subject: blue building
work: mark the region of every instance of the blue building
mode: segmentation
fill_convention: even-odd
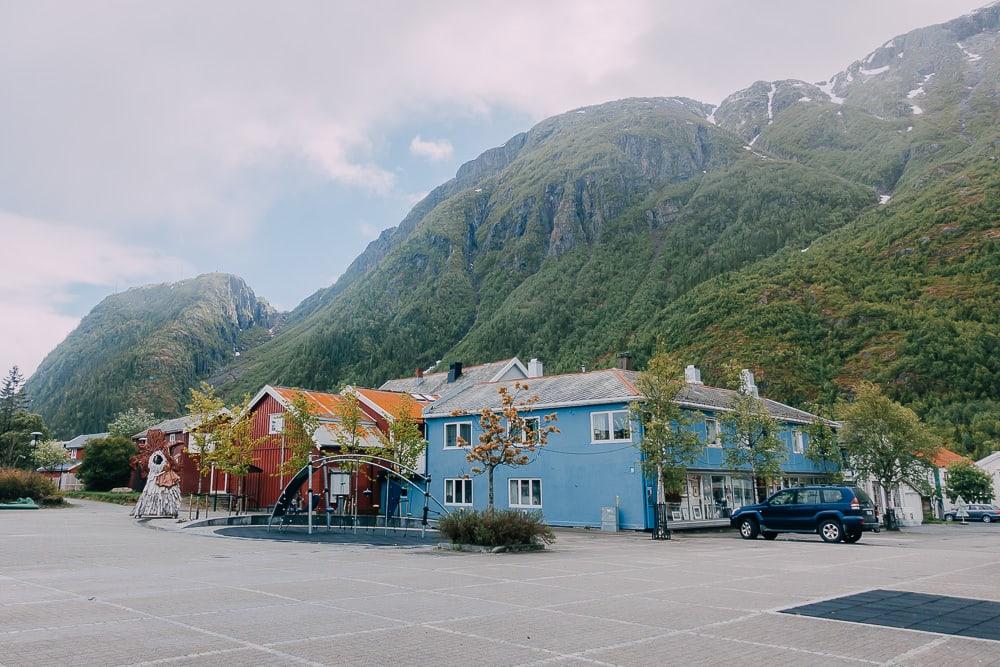
[[[629,403],[642,399],[636,386],[637,372],[617,368],[544,377],[541,364],[534,359],[528,365],[497,362],[490,370],[505,369],[504,379],[463,381],[461,365],[434,387],[439,397],[424,410],[427,470],[433,481],[432,494],[451,509],[487,507],[488,485],[485,475],[473,476],[472,465],[466,459],[467,443],[476,443],[480,434],[479,413],[485,408],[500,408],[499,387],[513,391],[516,381],[529,386],[520,397],[538,400],[519,413],[523,417],[541,420],[548,414],[556,414],[559,433],[550,434],[547,445],[539,449],[528,466],[496,468],[494,486],[495,506],[541,511],[549,524],[560,526],[600,526],[603,507],[616,507],[620,528],[645,529],[653,526],[654,483],[643,476],[638,445],[642,436],[640,425],[629,418]],[[674,521],[701,521],[723,519],[735,508],[754,501],[753,483],[748,472],[725,468],[720,419],[738,392],[703,385],[698,370],[689,366],[678,402],[698,417],[693,427],[706,443],[701,459],[689,469],[685,492],[669,500],[668,508]],[[817,419],[814,415],[762,397],[763,404],[782,427],[779,436],[788,446],[781,486],[823,481],[824,474],[805,456],[809,443],[804,427]],[[751,375],[745,374],[745,390],[756,392]],[[392,382],[412,383],[417,377]]]

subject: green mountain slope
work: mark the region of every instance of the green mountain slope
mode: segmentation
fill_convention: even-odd
[[[42,414],[55,434],[64,437],[103,430],[114,414],[130,406],[140,406],[167,417],[182,411],[188,388],[233,357],[235,352],[245,350],[270,337],[269,329],[277,323],[277,313],[238,277],[224,274],[207,274],[183,282],[138,287],[108,297],[92,310],[55,350],[48,355],[25,386],[34,410]]]

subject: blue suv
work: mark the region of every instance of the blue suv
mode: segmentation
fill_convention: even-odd
[[[742,506],[731,515],[731,525],[739,529],[741,537],[745,539],[754,539],[759,535],[771,541],[781,532],[808,533],[818,533],[824,541],[856,543],[865,531],[879,532],[879,520],[877,511],[871,499],[863,490],[847,486],[823,486],[789,488],[778,491],[761,504]]]

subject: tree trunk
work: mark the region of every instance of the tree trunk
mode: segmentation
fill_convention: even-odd
[[[656,500],[657,504],[663,504],[666,502],[665,497],[664,473],[662,463],[657,464],[657,483]]]
[[[494,474],[495,466],[490,465],[487,466],[488,486],[488,510],[491,511],[494,509]]]

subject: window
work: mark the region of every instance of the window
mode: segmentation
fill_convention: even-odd
[[[520,438],[520,442],[527,444],[530,437],[530,442],[537,442],[539,433],[541,426],[541,422],[540,417],[523,417],[523,431]],[[508,424],[508,434],[516,437],[517,431],[522,430],[517,428],[511,430]]]
[[[283,414],[279,413],[269,414],[269,425],[268,434],[272,435],[283,433],[284,425],[284,421]]]
[[[445,505],[472,505],[473,492],[472,479],[455,478],[453,479],[445,479]]]
[[[168,443],[172,444],[176,443],[177,439],[177,434],[175,433],[171,433],[168,438]]]
[[[711,418],[705,419],[706,435],[706,442],[709,447],[721,447],[720,424],[718,419]]]
[[[770,499],[769,504],[772,505],[785,505],[794,504],[795,500],[795,490],[788,490],[777,493]]]
[[[839,503],[844,502],[844,493],[838,489],[823,489],[822,492],[823,503]]]
[[[796,504],[803,505],[807,505],[820,504],[820,489],[802,489],[797,492],[797,497]]]
[[[541,507],[542,503],[541,496],[541,479],[509,479],[509,506],[516,508],[536,508]]]
[[[472,422],[462,422],[460,423],[451,423],[445,424],[445,439],[444,448],[459,448],[471,446],[472,434]]]
[[[793,446],[793,453],[798,454],[803,454],[805,448],[804,435],[802,431],[794,430],[792,432]]]
[[[621,411],[595,412],[591,414],[592,436],[592,442],[610,442],[631,441],[630,422],[628,411],[622,410]]]

